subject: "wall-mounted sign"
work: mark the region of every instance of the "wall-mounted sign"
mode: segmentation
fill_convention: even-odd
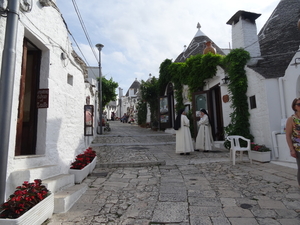
[[[159,100],[160,108],[160,122],[163,123],[168,123],[169,119],[169,115],[168,100],[166,96],[162,97],[161,96]]]
[[[229,100],[229,95],[226,94],[225,96],[224,94],[222,98],[224,103],[227,103]]]
[[[93,136],[93,132],[94,110],[94,106],[92,105],[85,105],[84,108],[84,122],[85,120],[84,127],[84,135],[87,136]]]
[[[49,106],[49,89],[39,89],[37,92],[37,108],[48,108]]]

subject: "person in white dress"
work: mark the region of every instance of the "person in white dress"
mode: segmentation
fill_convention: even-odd
[[[178,113],[176,118],[174,128],[176,131],[176,153],[178,153],[181,155],[185,154],[188,155],[192,152],[194,151],[190,130],[189,128],[190,124],[189,120],[186,115],[186,112],[182,108]]]
[[[201,118],[198,123],[198,128],[199,126],[198,133],[196,138],[196,142],[195,149],[199,151],[199,150],[203,150],[205,152],[211,151],[212,150],[213,140],[211,128],[211,125],[209,116],[206,110],[205,109],[201,109],[200,112],[201,115],[200,116]]]

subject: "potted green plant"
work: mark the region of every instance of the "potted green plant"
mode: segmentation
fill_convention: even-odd
[[[17,187],[14,193],[10,195],[9,199],[0,206],[0,225],[27,225],[29,224],[34,225],[39,225],[52,216],[54,209],[54,195],[43,185],[41,179],[37,179],[30,183],[26,181],[20,186]]]
[[[267,147],[264,145],[260,145],[253,142],[251,144],[251,156],[252,160],[258,161],[261,162],[269,162],[271,159],[271,150]]]

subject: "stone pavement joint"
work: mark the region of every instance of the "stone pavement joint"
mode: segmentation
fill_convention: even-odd
[[[154,131],[134,125],[120,123],[119,121],[110,121],[111,131],[98,135],[92,145],[93,149],[97,152],[97,165],[92,174],[83,181],[90,187],[68,212],[61,214],[54,214],[47,224],[52,225],[69,225],[73,224],[92,225],[148,225],[152,224],[209,225],[267,225],[271,224],[278,225],[300,224],[300,191],[296,179],[296,169],[270,163],[262,163],[254,162],[250,164],[246,156],[242,161],[237,160],[235,167],[229,160],[229,154],[228,150],[216,149],[210,153],[194,152],[189,155],[181,155],[175,154],[175,135]]]

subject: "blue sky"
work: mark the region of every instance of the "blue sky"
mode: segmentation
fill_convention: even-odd
[[[281,0],[232,0],[228,1],[220,0],[212,0],[208,1],[200,0],[155,0],[149,1],[143,0],[56,0],[56,3],[60,10],[67,24],[69,29],[84,55],[89,66],[98,66],[97,58],[99,53],[95,46],[98,43],[105,45],[101,52],[101,56],[102,74],[108,79],[112,78],[123,90],[124,95],[132,83],[136,79],[140,80],[148,80],[150,72],[155,77],[159,77],[159,66],[166,58],[175,60],[178,55],[183,51],[184,45],[188,45],[193,38],[197,31],[197,23],[201,23],[201,31],[207,35],[217,45],[221,48],[228,48],[231,41],[231,26],[225,23],[239,10],[243,10],[263,14],[256,20],[258,32],[267,20],[279,2]],[[73,4],[74,1],[78,8],[95,52],[96,52],[96,57],[92,50],[81,26]],[[74,42],[73,47],[80,56],[81,54]]]

